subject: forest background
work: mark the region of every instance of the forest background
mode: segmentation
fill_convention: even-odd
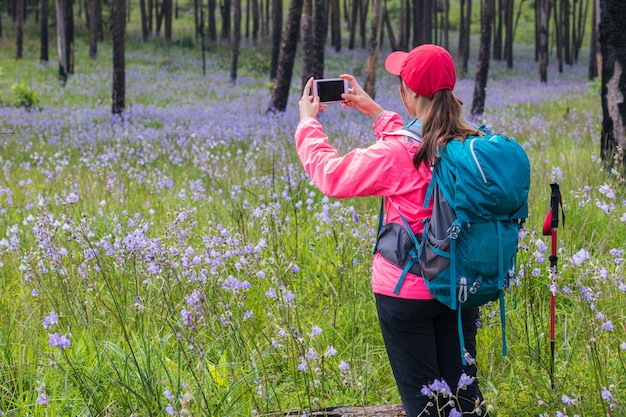
[[[103,3],[102,33],[93,50],[91,25],[84,20],[92,5],[73,3],[73,41],[56,47],[75,54],[69,66],[66,55],[56,64],[42,59],[42,46],[55,43],[55,36],[41,43],[41,2],[7,2],[1,11],[0,213],[0,415],[12,416],[303,415],[334,406],[394,405],[399,401],[378,328],[369,282],[369,267],[379,202],[374,199],[331,200],[320,195],[304,173],[293,149],[292,134],[298,119],[296,102],[307,70],[304,50],[296,48],[283,111],[273,106],[281,57],[276,56],[276,77],[270,77],[274,55],[272,5],[258,4],[266,17],[254,39],[252,1],[244,15],[239,46],[232,31],[222,38],[224,24],[217,16],[214,40],[199,3],[172,5],[170,33],[165,3],[151,3],[153,28],[146,39],[139,4],[124,3],[124,106],[115,112],[114,56],[120,45],[114,41],[113,4]],[[502,357],[498,304],[483,307],[479,333],[479,376],[492,416],[624,415],[626,331],[624,324],[623,244],[626,213],[622,174],[601,158],[601,80],[594,75],[592,3],[572,2],[585,16],[571,48],[568,61],[556,41],[555,24],[549,26],[548,49],[539,48],[537,3],[519,2],[510,59],[504,59],[505,34],[497,57],[494,29],[483,114],[465,114],[521,141],[532,160],[531,214],[521,238],[518,281],[506,296],[508,355]],[[341,41],[324,42],[324,76],[352,72],[360,81],[375,76],[375,94],[380,104],[405,116],[397,101],[397,80],[385,75],[378,60],[373,75],[370,67],[372,6],[356,8],[366,26],[349,24],[356,1],[340,8]],[[450,2],[448,45],[458,64],[459,82],[455,93],[468,104],[475,95],[482,41],[481,2]],[[321,116],[334,144],[343,151],[372,142],[371,126],[359,115],[333,106]],[[561,183],[566,219],[558,234],[559,275],[550,277],[547,260],[551,238],[541,235],[553,181]],[[549,318],[551,293],[556,297],[556,349],[552,368]],[[433,7],[438,24],[429,32],[433,42],[445,44],[443,10]],[[375,38],[382,56],[394,49],[389,30]],[[388,1],[387,14],[392,28],[398,28],[401,6]],[[17,9],[23,10],[21,56],[19,52],[19,18],[6,20]],[[461,16],[471,16],[468,33],[461,33]],[[164,34],[157,30],[156,15],[163,15]],[[469,35],[466,52],[460,48],[460,38]],[[452,381],[452,399],[463,391]],[[53,18],[44,26],[56,28],[60,19]],[[238,10],[222,2],[220,11]]]

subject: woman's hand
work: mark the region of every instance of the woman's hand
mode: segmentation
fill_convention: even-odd
[[[312,117],[316,118],[319,112],[323,111],[327,108],[327,104],[320,104],[319,97],[314,97],[311,93],[311,88],[313,84],[313,76],[307,82],[303,90],[302,98],[299,102],[300,120],[302,120],[308,117]]]
[[[348,94],[342,94],[342,96],[346,101],[341,104],[343,108],[353,107],[360,112],[369,116],[374,120],[378,117],[383,110],[383,108],[374,101],[362,87],[361,87],[353,76],[348,74],[343,74],[339,77],[347,80],[353,86],[348,89]]]

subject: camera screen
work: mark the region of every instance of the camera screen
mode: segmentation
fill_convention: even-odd
[[[340,79],[339,80],[319,81],[317,83],[317,93],[320,98],[320,102],[334,102],[343,101],[341,94],[344,93],[344,80]]]

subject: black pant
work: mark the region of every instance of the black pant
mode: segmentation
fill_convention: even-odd
[[[435,379],[446,381],[455,397],[457,411],[470,414],[475,408],[475,400],[483,401],[476,378],[472,384],[465,389],[459,389],[457,394],[457,385],[463,372],[468,376],[476,377],[476,364],[462,365],[458,332],[458,314],[436,300],[411,300],[375,294],[379,321],[388,356],[407,417],[447,415],[448,409],[439,413],[433,404],[435,399],[421,393],[422,387],[433,383]],[[478,308],[463,310],[462,319],[465,348],[472,358],[476,358],[476,339]],[[449,399],[440,398],[440,407]]]

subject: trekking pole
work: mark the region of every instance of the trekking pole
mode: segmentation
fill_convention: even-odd
[[[549,258],[550,266],[549,272],[551,280],[550,291],[550,356],[549,373],[552,390],[554,388],[554,365],[555,343],[555,310],[556,288],[556,280],[558,272],[557,266],[558,262],[557,249],[557,232],[559,224],[559,206],[563,207],[559,184],[555,182],[550,183],[551,189],[550,208],[543,226],[543,235],[551,235],[551,254]],[[563,215],[562,213],[564,223],[564,212]]]

